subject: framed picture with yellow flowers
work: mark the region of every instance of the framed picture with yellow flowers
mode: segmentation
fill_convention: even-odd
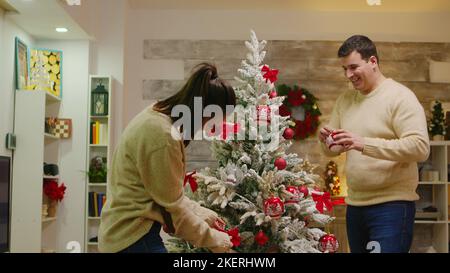
[[[44,90],[58,97],[62,97],[62,51],[57,50],[43,49],[30,49],[30,78],[29,89],[34,90]]]

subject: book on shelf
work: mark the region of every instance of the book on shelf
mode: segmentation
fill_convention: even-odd
[[[106,145],[108,142],[108,124],[104,123],[100,123],[99,121],[92,121],[90,125],[90,144],[97,144]]]
[[[99,217],[101,216],[101,212],[106,201],[106,193],[89,192],[89,217]]]
[[[108,124],[104,123],[100,123],[99,126],[99,144],[106,145],[107,145],[108,141]]]

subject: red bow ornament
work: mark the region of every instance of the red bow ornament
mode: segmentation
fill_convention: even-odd
[[[209,133],[208,132],[208,136],[214,136],[221,135],[221,139],[224,140],[229,139],[227,138],[231,135],[234,135],[238,133],[240,129],[240,125],[237,123],[222,122],[222,130],[219,129],[217,133],[216,131],[215,124]]]
[[[265,73],[263,76],[264,79],[266,79],[266,84],[268,80],[269,81],[272,83],[275,83],[273,82],[277,81],[278,70],[276,69],[271,69],[266,65],[264,65],[261,70],[261,71]]]
[[[241,243],[241,237],[239,235],[239,229],[240,228],[236,227],[232,229],[225,232],[231,237],[231,241],[233,245],[233,247],[238,247]]]
[[[186,183],[190,183],[189,184],[192,190],[192,192],[194,192],[196,191],[198,187],[198,183],[197,183],[195,178],[192,176],[197,173],[195,172],[197,171],[193,171],[193,172],[188,173],[185,175],[183,187],[184,185],[185,187]]]
[[[331,200],[330,193],[328,192],[324,192],[321,196],[321,194],[312,193],[312,197],[316,205],[317,210],[321,213],[323,213],[324,209],[324,205],[326,207],[327,211],[331,211],[333,207]]]

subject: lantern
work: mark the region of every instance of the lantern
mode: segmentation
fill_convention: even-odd
[[[91,115],[94,116],[107,116],[108,114],[108,97],[109,95],[103,84],[100,82],[94,90],[92,91],[91,96]]]

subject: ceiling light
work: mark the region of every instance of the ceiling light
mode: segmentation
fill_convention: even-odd
[[[56,30],[56,32],[63,33],[68,32],[68,29],[63,27],[58,27],[54,30]]]
[[[77,5],[77,6],[81,5],[81,0],[66,0],[66,3],[70,6],[72,6]]]
[[[381,0],[366,0],[367,4],[370,6],[376,6],[374,5],[378,6],[381,5]]]

